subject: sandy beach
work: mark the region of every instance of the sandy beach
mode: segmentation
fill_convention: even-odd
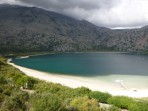
[[[107,92],[113,95],[120,95],[132,97],[148,97],[148,87],[146,88],[139,89],[135,88],[128,88],[128,86],[124,84],[125,83],[121,80],[117,80],[114,82],[110,82],[104,81],[100,79],[99,81],[92,81],[87,78],[81,77],[69,76],[65,75],[61,75],[49,73],[39,71],[31,69],[16,65],[17,64],[11,63],[11,60],[8,60],[8,64],[9,64],[17,68],[23,72],[27,75],[32,77],[37,78],[41,80],[45,80],[46,82],[59,83],[65,86],[72,87],[70,88],[75,88],[83,86],[88,88],[94,91],[98,91]]]

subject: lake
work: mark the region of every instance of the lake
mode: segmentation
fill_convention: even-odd
[[[93,77],[97,76],[114,75],[133,75],[148,76],[148,56],[146,55],[131,54],[125,53],[66,53],[62,54],[60,53],[58,54],[51,54],[35,56],[30,56],[29,58],[19,59],[13,59],[13,62],[18,65],[33,69],[40,70],[40,71],[62,74],[77,76]]]

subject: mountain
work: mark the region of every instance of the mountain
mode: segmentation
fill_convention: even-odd
[[[27,7],[15,5],[7,5],[1,4],[0,7],[0,53],[24,52],[28,52],[49,51],[85,51],[96,50],[94,51],[101,50],[108,50],[131,51],[144,51],[148,50],[148,26],[143,27],[139,29],[130,29],[114,30],[107,28],[103,27],[99,27],[92,24],[85,20],[77,20],[70,17],[53,12],[34,7]]]

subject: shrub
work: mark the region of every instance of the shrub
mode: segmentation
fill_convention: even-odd
[[[132,111],[147,111],[148,109],[148,102],[144,101],[145,102],[138,101],[134,101],[134,103],[131,103],[129,106],[129,110]]]
[[[9,89],[5,89],[3,92],[5,95],[10,96],[11,94],[11,90]]]
[[[2,74],[0,76],[0,84],[6,84],[7,82],[5,78],[4,78]]]
[[[131,103],[129,106],[129,110],[132,111],[140,111],[138,105],[135,103]],[[143,111],[143,110],[142,109],[142,111]]]
[[[34,85],[38,83],[36,79],[29,77],[25,78],[28,79],[26,81],[28,84],[28,88],[31,89],[35,86]]]
[[[108,103],[116,106],[120,108],[127,109],[128,109],[130,104],[133,103],[133,99],[128,97],[122,96],[114,96],[108,99]]]
[[[101,111],[99,105],[98,101],[95,99],[90,99],[86,96],[82,97],[78,97],[74,99],[70,102],[70,106],[75,110],[82,111]]]
[[[0,87],[0,93],[4,92],[3,91],[3,87],[1,85]]]
[[[59,99],[58,96],[48,93],[41,93],[37,94],[38,93],[34,94],[31,98],[30,102],[29,102],[31,105],[30,111],[63,111],[64,109],[64,107],[62,103]]]
[[[100,102],[105,103],[107,103],[108,98],[112,97],[111,96],[109,93],[105,93],[97,91],[93,91],[89,93],[89,97],[91,98],[95,98],[96,99]]]
[[[88,95],[91,91],[91,90],[85,87],[80,87],[75,89],[74,88],[74,92],[77,94],[75,95]]]
[[[16,92],[8,98],[7,97],[1,108],[2,110],[3,111],[26,111],[27,109],[25,103],[25,101],[29,100],[28,99],[28,95],[29,94],[20,92],[16,93]]]
[[[2,101],[3,103],[5,96],[4,95],[0,93],[0,106]]]

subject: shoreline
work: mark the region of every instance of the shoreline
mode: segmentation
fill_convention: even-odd
[[[31,54],[23,55],[26,56],[30,56],[28,57],[33,56],[37,56],[51,54],[59,54],[64,53],[62,54],[67,53],[118,53],[121,54],[119,53],[124,54],[128,54],[133,52],[129,52],[115,51],[87,51],[89,52],[85,51],[87,52],[83,51],[85,52],[81,51],[75,51],[73,52],[49,52],[43,53]],[[21,55],[20,57],[22,57]]]
[[[128,88],[128,86],[124,84],[122,80],[119,80],[115,82],[109,82],[99,79],[100,80],[96,82],[92,80],[88,80],[88,78],[81,77],[71,76],[56,74],[48,73],[39,71],[32,69],[27,68],[20,66],[17,65],[13,63],[11,63],[11,59],[10,58],[7,62],[8,64],[13,66],[14,67],[18,69],[24,73],[28,76],[42,80],[46,81],[47,82],[58,83],[64,86],[67,86],[72,88],[76,88],[84,86],[85,87],[89,88],[91,90],[96,91],[107,92],[115,96],[119,95],[121,96],[138,97],[136,98],[144,97],[148,97],[148,88],[146,89],[142,89]]]
[[[130,52],[122,52],[112,51],[114,52],[106,51],[100,51],[98,52],[65,52],[62,54],[71,53],[75,53],[73,54],[82,53],[103,53],[116,54],[130,54]],[[58,53],[52,53],[48,52],[50,53],[43,53],[39,54],[41,53],[37,54],[34,54],[22,56],[16,57],[16,59],[23,59],[32,57],[37,56],[39,56],[51,54],[60,54]]]

